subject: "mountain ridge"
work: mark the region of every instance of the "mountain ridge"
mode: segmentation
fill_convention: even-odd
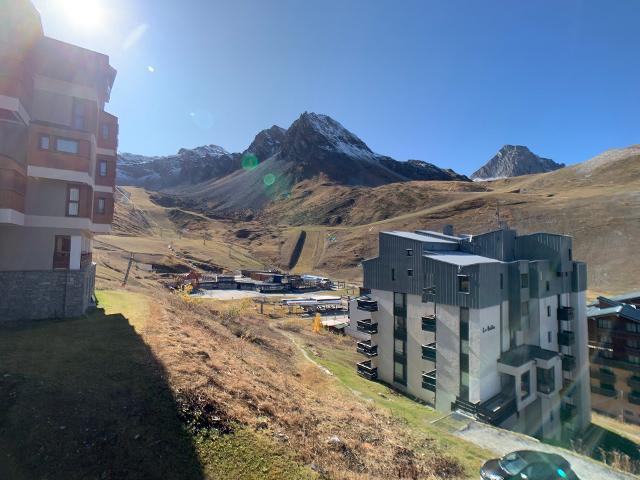
[[[553,160],[535,155],[528,147],[521,145],[511,145],[507,144],[502,147],[487,163],[473,173],[470,178],[474,180],[491,180],[514,177],[531,174],[550,172],[565,167],[565,163],[557,163]]]

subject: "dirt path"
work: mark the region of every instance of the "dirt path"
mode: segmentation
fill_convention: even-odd
[[[475,444],[491,450],[501,456],[512,451],[527,449],[542,451],[561,455],[571,463],[573,469],[581,480],[594,480],[598,479],[617,480],[630,480],[639,478],[632,475],[619,472],[601,463],[567,450],[542,443],[531,437],[500,429],[476,422],[471,422],[468,426],[456,432],[457,436]]]

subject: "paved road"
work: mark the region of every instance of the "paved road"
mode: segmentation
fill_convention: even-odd
[[[517,450],[530,449],[560,454],[570,462],[574,471],[578,474],[581,480],[627,480],[638,479],[638,477],[628,474],[624,474],[614,470],[601,463],[597,462],[564,449],[544,444],[533,438],[496,428],[476,422],[472,422],[455,433],[466,440],[493,451],[499,456]]]

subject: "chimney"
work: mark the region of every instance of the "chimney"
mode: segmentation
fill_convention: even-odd
[[[443,234],[446,235],[453,236],[454,234],[454,229],[453,225],[449,224],[446,224],[443,228]]]

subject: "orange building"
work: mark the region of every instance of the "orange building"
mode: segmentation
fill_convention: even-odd
[[[4,2],[0,30],[0,293],[0,320],[19,318],[41,318],[83,314],[92,302],[96,267],[92,260],[93,235],[110,232],[113,217],[118,125],[117,118],[103,110],[109,99],[116,72],[109,64],[108,56],[44,36],[39,13],[28,0],[10,0]]]

